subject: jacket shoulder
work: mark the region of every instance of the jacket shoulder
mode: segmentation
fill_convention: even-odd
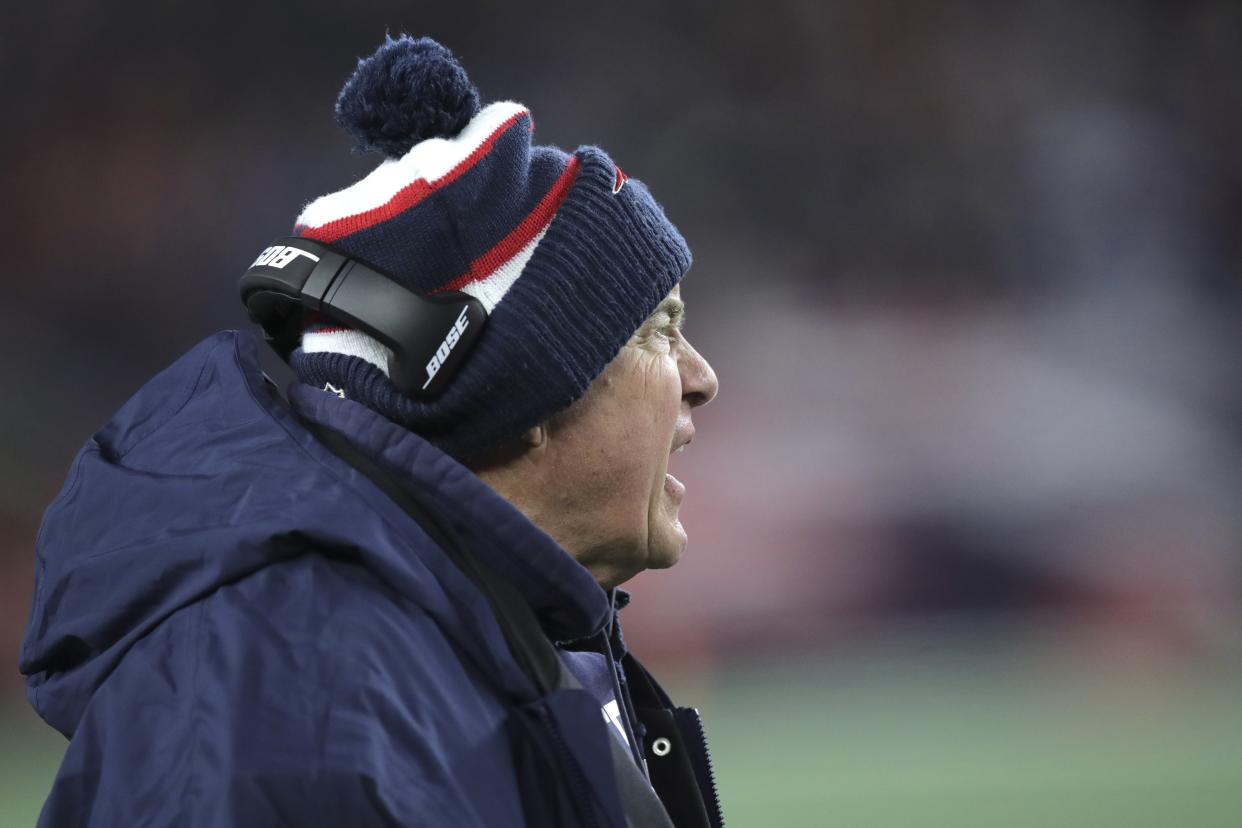
[[[470,818],[473,799],[518,805],[502,705],[426,612],[344,557],[307,554],[259,570],[173,615],[133,648],[97,693],[72,742],[47,807],[62,813],[51,825],[83,808],[102,824],[207,825],[244,824],[423,824],[428,815],[441,814],[429,824],[492,824]],[[351,803],[352,810],[324,821],[338,802]],[[166,821],[137,808],[173,809]]]

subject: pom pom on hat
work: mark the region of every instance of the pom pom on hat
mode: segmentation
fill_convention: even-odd
[[[435,40],[402,35],[395,39],[389,36],[373,55],[359,61],[355,72],[342,89],[336,104],[337,122],[358,140],[359,151],[378,151],[391,158],[402,157],[417,143],[430,138],[455,136],[480,110],[479,94],[452,53]]]

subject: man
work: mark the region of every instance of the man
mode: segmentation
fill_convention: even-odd
[[[716,396],[716,375],[683,335],[679,282],[691,263],[684,241],[643,186],[625,175],[600,149],[532,147],[530,114],[515,102],[483,106],[451,53],[432,40],[400,37],[360,63],[336,104],[341,123],[388,158],[365,179],[307,205],[291,237],[267,248],[242,281],[248,308],[299,377],[283,401],[258,366],[255,334],[228,330],[209,337],[148,383],[83,447],[39,531],[37,585],[21,663],[33,707],[71,740],[40,825],[319,826],[721,825],[720,811],[698,714],[674,706],[625,647],[615,616],[628,597],[614,588],[642,569],[674,565],[687,542],[677,512],[685,489],[667,470],[669,457],[693,438],[691,410]]]

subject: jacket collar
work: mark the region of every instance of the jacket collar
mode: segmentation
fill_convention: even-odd
[[[607,596],[589,572],[535,524],[469,470],[419,436],[357,402],[299,383],[291,383],[287,389],[289,405],[298,415],[342,434],[355,448],[389,470],[399,482],[429,494],[481,562],[513,583],[534,611],[546,633],[553,641],[567,641],[593,636],[604,629],[613,610]]]

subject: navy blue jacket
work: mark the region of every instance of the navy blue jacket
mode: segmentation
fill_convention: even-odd
[[[35,711],[71,741],[39,823],[48,826],[371,826],[716,825],[721,821],[696,715],[672,705],[619,641],[613,603],[582,566],[476,476],[418,436],[351,400],[302,385],[291,385],[287,406],[258,366],[256,334],[225,330],[206,339],[146,384],[81,450],[39,530],[35,599],[20,661]],[[313,435],[299,417],[341,434],[352,447],[422,494],[476,558],[517,590],[549,641],[573,651],[553,692],[535,693],[485,596],[404,509]]]

